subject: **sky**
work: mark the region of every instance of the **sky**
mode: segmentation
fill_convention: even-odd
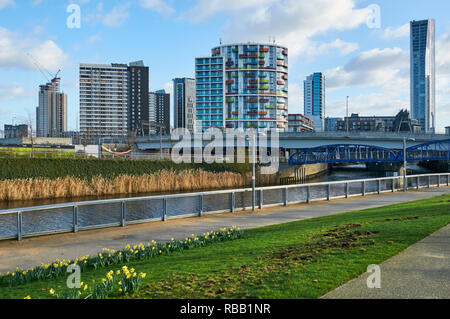
[[[431,18],[436,19],[436,98],[437,132],[444,132],[444,127],[450,125],[450,18],[450,1],[446,0],[268,0],[23,0],[0,0],[0,129],[6,124],[19,124],[35,120],[35,109],[38,103],[38,88],[60,69],[61,87],[68,96],[68,130],[77,130],[79,106],[78,74],[80,63],[127,63],[141,59],[150,69],[150,91],[165,89],[172,94],[172,79],[179,77],[194,77],[194,57],[209,56],[212,48],[220,43],[257,41],[264,42],[274,41],[289,48],[289,113],[303,113],[303,80],[312,72],[323,72],[326,77],[326,117],[342,117],[346,115],[346,96],[350,97],[349,112],[364,115],[394,115],[401,109],[410,109],[409,44],[409,21]],[[73,11],[67,12],[68,7],[74,4],[80,7],[80,26],[73,28]],[[43,75],[37,68],[35,61],[45,70]]]

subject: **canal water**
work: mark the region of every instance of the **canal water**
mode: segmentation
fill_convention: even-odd
[[[67,203],[70,202],[78,202],[98,200],[121,198],[129,198],[151,196],[162,195],[166,195],[167,193],[152,192],[153,193],[126,194],[101,196],[89,196],[73,198],[46,199],[38,200],[16,201],[0,202],[0,210],[46,205]],[[368,171],[364,165],[350,165],[348,166],[341,166],[335,167],[321,175],[311,179],[304,183],[314,183],[351,180],[387,177],[385,172]],[[416,165],[408,165],[408,174],[424,174],[429,173],[429,171]]]
[[[23,234],[29,234],[48,231],[63,230],[72,230],[74,220],[72,207],[47,210],[41,210],[30,212],[23,210],[22,216],[23,224],[22,228]],[[108,204],[80,206],[78,210],[78,223],[79,227],[116,224],[121,222],[121,202]],[[331,181],[341,181],[385,177],[386,173],[366,171],[365,166],[353,165],[355,166],[336,167],[325,174],[309,181],[306,183],[315,183]],[[126,202],[126,221],[134,221],[162,218],[163,204],[162,199]],[[167,211],[168,217],[199,213],[201,208],[199,197],[184,197],[167,200]],[[66,199],[44,200],[5,202],[0,203],[0,209],[10,209],[70,202],[79,202],[102,199],[125,198],[121,196],[99,197],[89,197]],[[230,194],[220,194],[216,195],[203,196],[203,211],[225,211],[230,209]],[[0,238],[13,237],[17,232],[17,214],[0,215]],[[282,202],[283,194],[281,189],[264,191],[263,200],[264,205],[276,204]],[[306,201],[307,192],[305,187],[295,187],[289,190],[289,202]],[[235,208],[251,207],[251,192],[243,192],[235,194]],[[326,186],[316,186],[310,188],[310,199],[316,199],[325,198]],[[332,185],[331,196],[342,196],[345,191],[345,184]],[[349,194],[361,194],[361,183],[350,183],[349,188]],[[409,174],[427,173],[427,171],[419,167],[408,167]],[[375,192],[377,187],[376,183],[367,183],[366,192]],[[156,195],[162,195],[154,193],[150,194],[138,194],[126,196],[129,198]],[[381,189],[389,189],[392,185],[390,181],[382,182]],[[257,200],[259,203],[259,193]]]

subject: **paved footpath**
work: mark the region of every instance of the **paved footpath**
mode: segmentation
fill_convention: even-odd
[[[381,288],[368,289],[367,285],[367,279],[370,274],[366,273],[352,280],[323,296],[324,299],[450,299],[450,225],[447,226],[419,242],[410,246],[404,251],[380,264],[381,280]]]
[[[242,229],[246,229],[289,222],[388,205],[428,198],[450,193],[450,187],[411,191],[406,193],[400,192],[377,195],[311,203],[264,209],[255,213],[247,212],[230,213],[204,216],[200,218],[190,218],[173,220],[106,229],[95,230],[31,238],[26,238],[21,242],[14,240],[0,241],[0,272],[12,271],[17,267],[27,269],[45,263],[49,263],[59,259],[74,259],[86,255],[93,255],[99,252],[102,248],[119,249],[129,244],[147,243],[153,240],[160,242],[169,241],[172,237],[176,239],[182,239],[193,234],[198,234],[235,225]]]

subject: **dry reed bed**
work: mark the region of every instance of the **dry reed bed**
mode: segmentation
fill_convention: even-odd
[[[155,192],[169,192],[202,190],[206,189],[210,190],[248,186],[251,181],[250,175],[245,176],[237,173],[226,172],[220,173],[213,173],[200,170],[189,170],[178,172],[164,170],[153,174],[137,176],[122,175],[111,179],[107,179],[100,177],[94,177],[89,181],[72,177],[59,178],[55,179],[45,179],[41,178],[8,180],[0,181],[0,201],[48,199],[77,197],[144,193]],[[258,178],[258,185],[270,185],[276,183],[277,175],[263,175]]]

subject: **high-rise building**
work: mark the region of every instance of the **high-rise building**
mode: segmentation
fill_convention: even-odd
[[[163,131],[166,135],[171,133],[170,126],[170,93],[166,93],[165,90],[161,90],[149,93],[149,116],[153,122],[165,125]],[[151,133],[155,134],[160,131],[151,126]]]
[[[128,130],[134,133],[138,136],[145,136],[149,134],[149,68],[144,65],[143,61],[129,63],[128,72]]]
[[[173,103],[174,128],[187,128],[190,132],[194,132],[195,120],[196,83],[195,79],[189,78],[175,78],[173,81]]]
[[[275,44],[247,43],[241,44],[222,45],[212,49],[212,56],[196,58],[196,131],[204,131],[210,127],[229,128],[240,128],[245,129],[254,128],[264,132],[273,128],[286,132],[288,119],[288,49]]]
[[[325,130],[325,125],[324,121],[325,117],[325,77],[322,73],[318,72],[308,76],[304,82],[304,114],[313,120],[316,132],[321,132]]]
[[[411,80],[411,114],[413,118],[418,120],[423,132],[430,133],[435,132],[435,123],[436,119],[435,106],[435,19],[428,19],[420,21],[412,21],[410,24],[410,58],[411,68],[410,72]]]
[[[128,131],[128,105],[129,101],[128,96],[129,89],[128,82],[128,64],[113,64],[109,65],[93,64],[80,64],[80,135],[86,138],[92,138],[122,136],[126,136]]]
[[[36,135],[39,137],[61,137],[63,132],[67,130],[67,94],[60,92],[60,78],[54,78],[52,81],[44,85],[40,85],[39,90],[39,105],[36,109]]]

